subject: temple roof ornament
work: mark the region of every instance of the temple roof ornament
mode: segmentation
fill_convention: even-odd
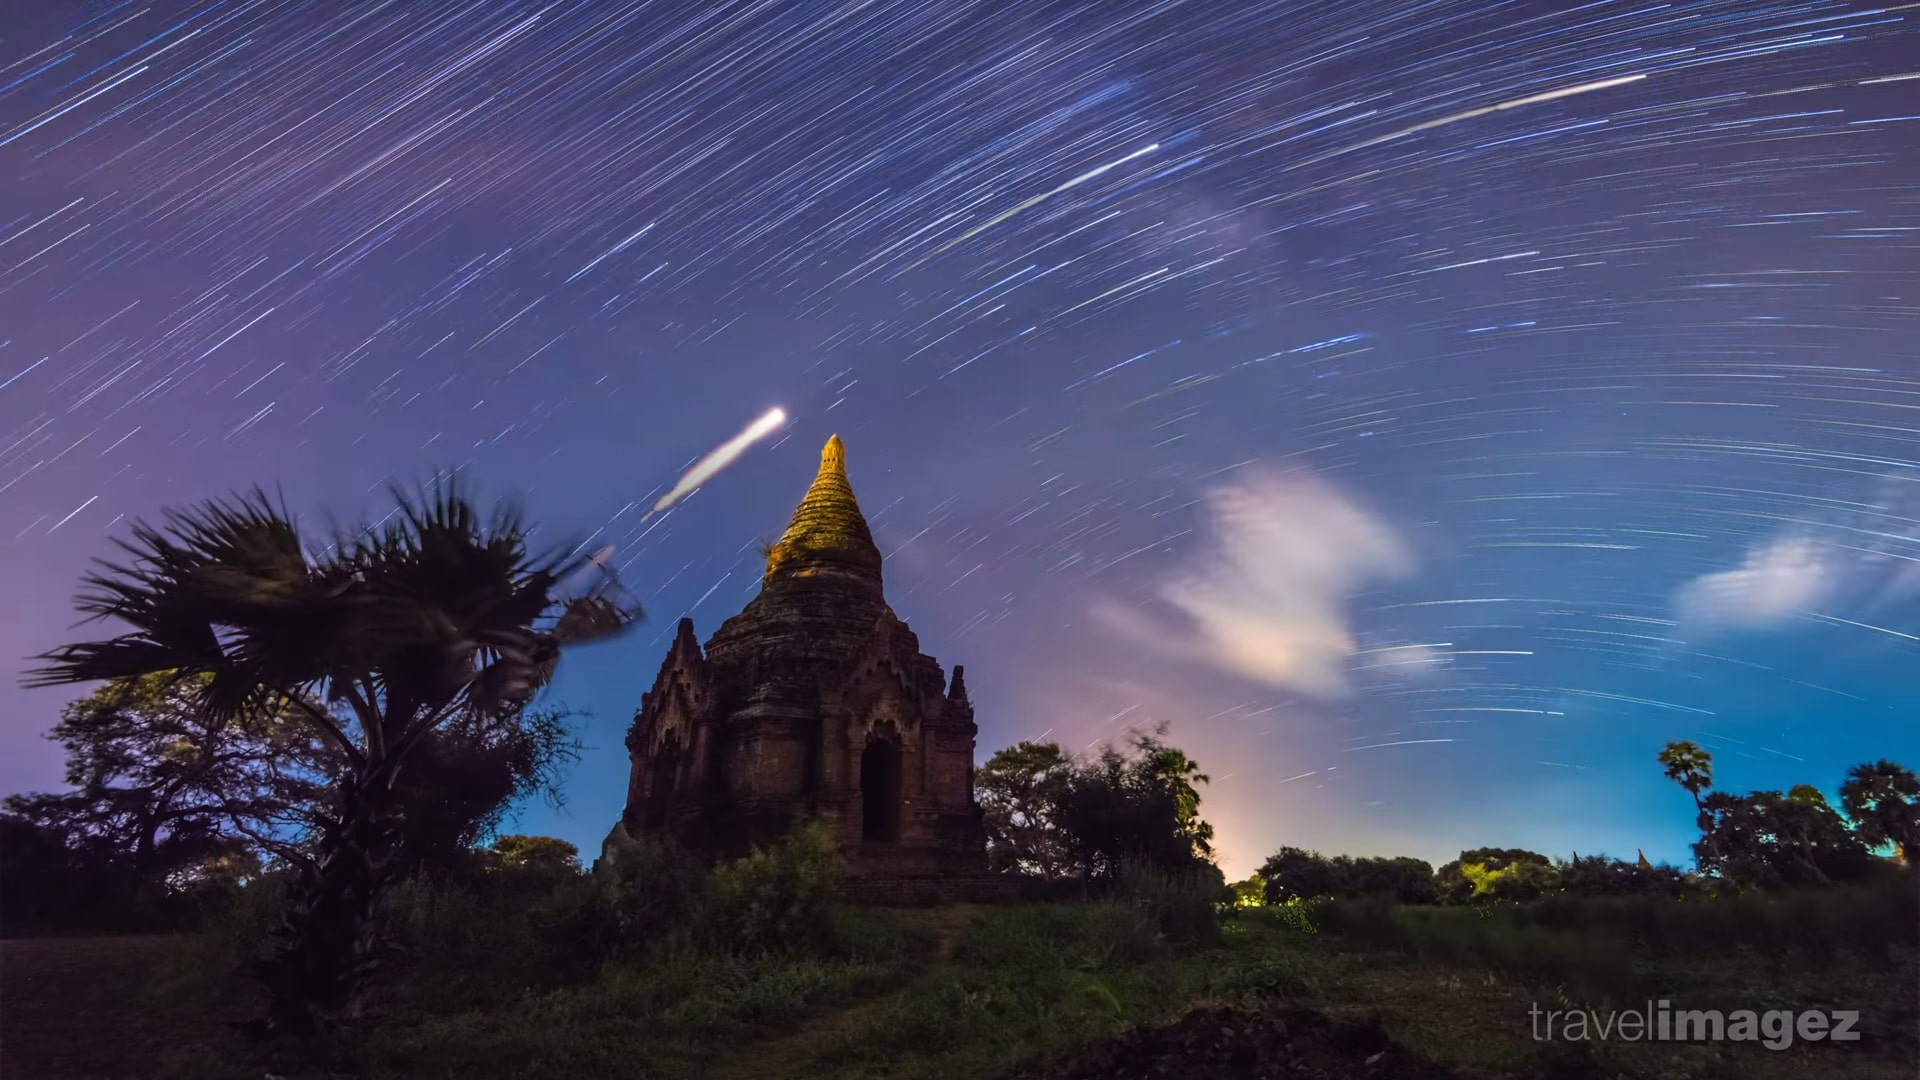
[[[808,578],[824,572],[870,584],[876,591],[882,585],[881,557],[845,472],[844,446],[836,434],[823,447],[819,472],[795,511],[787,530],[768,552],[763,588],[783,581]]]

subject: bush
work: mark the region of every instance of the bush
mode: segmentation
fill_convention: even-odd
[[[702,937],[711,944],[746,950],[765,950],[783,947],[818,947],[831,936],[830,903],[842,869],[837,843],[825,824],[808,821],[781,842],[714,870],[708,880],[701,913]]]
[[[642,947],[690,924],[709,885],[707,868],[701,861],[668,840],[653,836],[622,840],[616,858],[605,860],[590,876],[615,922],[614,937],[626,948]]]
[[[1130,861],[1122,865],[1115,891],[1115,899],[1140,909],[1146,918],[1167,940],[1183,943],[1211,943],[1220,939],[1220,919],[1234,908],[1238,898],[1216,865],[1198,861],[1184,869],[1172,870],[1141,861]]]
[[[284,870],[264,874],[240,887],[234,901],[208,923],[207,930],[214,946],[222,952],[224,960],[233,965],[259,954],[270,942],[284,912],[287,895],[294,878],[293,872]]]

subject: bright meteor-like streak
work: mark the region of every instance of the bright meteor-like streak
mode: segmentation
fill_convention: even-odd
[[[700,459],[686,471],[672,488],[660,497],[646,516],[650,517],[671,507],[743,455],[751,445],[776,431],[787,422],[788,417],[782,408],[775,407],[757,419],[745,429]]]

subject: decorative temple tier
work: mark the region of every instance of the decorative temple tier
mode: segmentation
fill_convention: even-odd
[[[781,838],[801,819],[823,820],[841,840],[853,892],[911,901],[974,892],[966,883],[985,884],[984,832],[973,792],[974,716],[959,666],[949,684],[938,661],[920,652],[917,638],[883,598],[882,558],[845,474],[843,443],[834,435],[823,449],[819,472],[777,543],[770,547],[761,592],[700,647],[690,618],[682,620],[652,690],[646,693],[626,740],[632,762],[626,809],[602,853],[614,858],[621,841],[645,831],[667,832],[688,848],[710,858],[735,857]]]

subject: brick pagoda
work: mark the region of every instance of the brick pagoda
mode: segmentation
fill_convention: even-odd
[[[690,850],[710,858],[736,857],[780,838],[800,819],[823,820],[840,840],[853,890],[880,899],[922,899],[976,891],[985,873],[984,835],[972,785],[976,727],[960,666],[950,682],[883,596],[882,560],[845,473],[843,443],[834,435],[823,448],[819,471],[781,538],[769,550],[761,592],[700,647],[690,618],[682,620],[652,689],[646,693],[626,739],[632,763],[626,808],[603,853],[614,858],[621,840],[649,831],[668,833]]]

